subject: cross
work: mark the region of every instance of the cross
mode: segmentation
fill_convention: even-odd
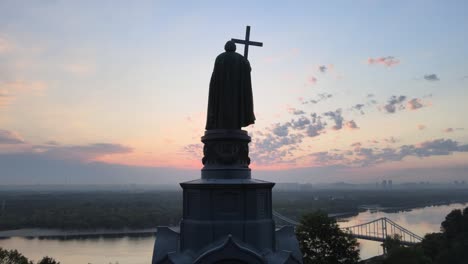
[[[244,56],[247,60],[248,56],[249,45],[262,47],[263,45],[263,43],[259,42],[250,41],[250,26],[246,26],[246,33],[245,40],[237,39],[232,38],[231,40],[236,43],[242,44],[246,45],[244,47]]]

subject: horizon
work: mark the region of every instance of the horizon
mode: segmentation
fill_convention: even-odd
[[[200,139],[204,132],[209,82],[215,57],[223,51],[224,43],[232,38],[243,38],[246,24],[251,26],[251,40],[265,43],[260,47],[252,47],[249,51],[256,123],[244,129],[253,137],[250,144],[252,177],[280,182],[317,183],[347,182],[352,183],[379,182],[385,179],[395,182],[439,182],[468,181],[468,120],[462,116],[468,109],[466,89],[468,85],[468,40],[464,37],[468,20],[464,12],[468,6],[466,1],[454,1],[449,4],[423,1],[404,1],[384,2],[366,0],[342,4],[341,8],[329,3],[304,1],[293,5],[270,3],[266,7],[258,3],[239,2],[235,7],[220,2],[188,4],[182,9],[177,3],[144,1],[129,5],[125,2],[73,3],[50,1],[23,3],[5,1],[0,3],[0,179],[1,185],[71,184],[171,184],[200,177],[202,146]],[[242,53],[244,45],[237,45],[237,52]]]

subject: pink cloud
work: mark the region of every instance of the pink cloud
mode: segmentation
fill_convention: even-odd
[[[400,60],[399,60],[392,56],[385,56],[387,57],[369,58],[368,57],[367,63],[371,65],[378,64],[379,64],[383,65],[387,67],[391,67],[396,65],[400,63]]]
[[[47,87],[45,83],[40,81],[35,81],[31,82],[25,81],[12,81],[10,82],[6,82],[0,83],[0,108],[8,106],[18,95],[23,94],[42,95],[43,92]]]
[[[317,79],[313,76],[312,76],[307,79],[307,80],[309,84],[315,85],[317,83]]]
[[[95,72],[96,70],[96,68],[94,64],[93,63],[83,62],[79,62],[77,63],[73,63],[65,65],[64,68],[65,71],[73,74],[82,76],[91,74]]]
[[[352,130],[356,129],[360,129],[359,128],[355,122],[354,120],[349,120],[351,121],[347,121],[345,124],[345,127]]]
[[[13,98],[6,89],[0,89],[0,108],[4,107],[10,104],[13,99]]]
[[[47,86],[44,82],[40,81],[28,81],[19,80],[15,81],[0,83],[0,89],[8,91],[12,93],[19,92],[41,93],[43,91],[47,88]]]
[[[447,128],[443,130],[443,132],[448,133],[450,133],[461,130],[465,130],[462,128]]]
[[[443,130],[443,132],[448,133],[450,133],[454,131],[454,129],[452,128],[447,128]]]
[[[412,110],[416,110],[425,106],[420,99],[416,98],[415,98],[411,99],[411,100],[407,102],[407,105],[408,109]]]
[[[4,130],[0,129],[0,144],[21,144],[25,143],[25,142],[18,133],[6,130]]]

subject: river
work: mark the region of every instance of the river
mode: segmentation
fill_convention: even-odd
[[[52,257],[64,264],[84,264],[88,263],[97,264],[145,264],[150,263],[155,237],[153,236],[136,237],[132,236],[124,236],[126,237],[101,238],[51,239],[46,239],[15,237],[0,240],[0,247],[8,249],[16,249],[30,259],[36,261],[47,255]],[[400,225],[421,236],[427,233],[436,232],[440,231],[440,224],[451,210],[465,208],[468,204],[449,204],[451,205],[432,206],[405,211],[389,213],[381,212],[373,212],[368,211],[360,213],[356,216],[344,218],[345,222],[339,222],[340,226],[344,227],[364,223],[383,217],[387,217]],[[365,259],[382,253],[382,249],[379,242],[360,240],[361,258]]]

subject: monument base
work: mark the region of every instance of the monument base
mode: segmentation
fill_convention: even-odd
[[[159,226],[153,256],[153,264],[180,263],[302,263],[302,257],[293,227],[285,227],[275,231],[275,224],[272,217],[272,204],[271,193],[274,183],[252,179],[201,179],[192,181],[181,183],[183,190],[183,217],[180,224],[180,230]]]
[[[285,227],[276,231],[272,213],[272,189],[275,183],[251,179],[250,161],[248,144],[251,140],[246,131],[238,129],[216,129],[206,131],[201,141],[204,143],[201,179],[185,182],[180,184],[183,189],[183,216],[178,230],[159,226],[153,254],[153,264],[181,263],[231,263],[269,263],[273,264],[294,263],[302,263],[302,257],[293,227]]]

